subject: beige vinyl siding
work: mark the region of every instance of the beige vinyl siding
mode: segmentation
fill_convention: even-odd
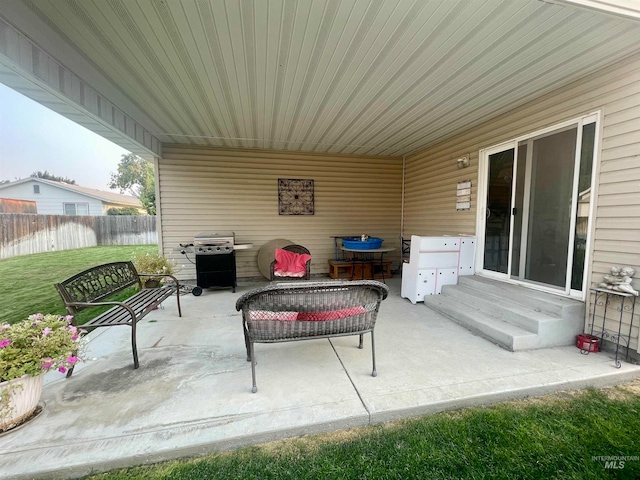
[[[287,239],[307,247],[312,253],[312,274],[328,274],[328,260],[334,256],[334,243],[330,236],[348,234],[378,236],[385,239],[384,246],[399,247],[402,173],[402,160],[398,158],[379,157],[336,156],[328,154],[297,154],[269,151],[231,150],[173,145],[163,145],[164,157],[158,160],[158,175],[161,194],[161,229],[164,253],[179,261],[181,266],[179,277],[183,279],[195,279],[195,267],[174,249],[181,243],[191,243],[196,233],[234,231],[236,243],[252,243],[255,248],[236,252],[238,278],[260,277],[257,262],[258,251],[263,244],[274,239]],[[290,216],[278,214],[278,178],[314,179],[315,215]],[[398,261],[399,255],[389,255],[390,260]]]
[[[636,269],[635,289],[640,289],[640,53],[514,110],[513,110],[406,159],[404,218],[404,237],[412,234],[427,235],[458,233],[475,234],[475,219],[477,202],[478,158],[480,150],[537,130],[596,111],[601,111],[602,134],[596,169],[595,219],[593,223],[589,285],[599,282],[612,265],[630,265]],[[456,182],[472,178],[472,210],[468,212],[455,212],[455,196]],[[636,308],[631,346],[638,350],[638,331],[640,308]],[[456,157],[470,153],[471,166],[460,170],[456,169]],[[614,329],[619,313],[610,308],[606,325],[608,329]],[[627,319],[623,331],[628,331]]]

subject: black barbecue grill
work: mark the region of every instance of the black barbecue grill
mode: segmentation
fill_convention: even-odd
[[[219,287],[231,288],[234,293],[237,285],[236,272],[234,232],[212,233],[204,232],[197,234],[194,238],[194,250],[196,262],[197,285],[202,288]]]

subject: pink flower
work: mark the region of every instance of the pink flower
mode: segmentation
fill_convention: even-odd
[[[66,373],[67,372],[67,368],[63,366],[61,366],[58,368],[58,372],[62,373]]]
[[[50,327],[46,327],[43,329],[42,336],[45,337],[51,333],[52,329]]]
[[[78,360],[79,359],[75,356],[69,356],[66,361],[68,362],[66,363],[75,364]]]
[[[74,341],[78,339],[78,335],[79,336],[77,332],[76,332],[72,335],[71,340],[75,340]]]
[[[0,348],[4,348],[8,346],[10,344],[10,340],[8,339],[4,339],[0,340]]]
[[[0,328],[1,330],[5,330],[11,328],[11,325],[7,323],[8,324],[3,324],[1,328]]]
[[[48,370],[49,369],[53,366],[53,360],[49,357],[45,357],[47,358],[42,359],[42,369]]]

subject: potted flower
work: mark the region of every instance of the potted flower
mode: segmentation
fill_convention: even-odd
[[[44,373],[50,370],[55,369],[62,373],[79,361],[80,338],[85,331],[71,324],[72,317],[38,313],[12,325],[7,323],[0,327],[0,432],[8,430],[27,420],[37,408],[42,388]]]
[[[157,274],[158,276],[145,277],[143,280],[143,284],[144,288],[154,288],[159,286],[164,274],[165,275],[170,275],[175,273],[177,262],[174,260],[170,260],[160,254],[154,253],[136,254],[133,259],[134,266],[139,274]]]

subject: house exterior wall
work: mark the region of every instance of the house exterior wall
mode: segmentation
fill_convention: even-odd
[[[328,274],[328,260],[334,256],[334,242],[330,235],[370,235],[384,238],[384,246],[397,247],[398,251],[388,257],[398,263],[402,178],[402,159],[396,158],[339,156],[266,151],[232,150],[172,145],[163,145],[164,156],[157,161],[158,188],[161,192],[159,210],[163,253],[175,259],[182,265],[178,276],[183,279],[195,279],[195,268],[184,256],[175,251],[180,243],[192,243],[194,235],[203,232],[235,231],[236,243],[253,243],[254,249],[237,251],[237,277],[261,277],[257,264],[257,255],[262,244],[274,239],[284,239],[306,246],[312,254],[311,274]],[[278,178],[314,180],[314,215],[278,215]]]
[[[15,199],[36,201],[37,207],[38,214],[47,215],[64,215],[64,203],[83,203],[88,204],[89,211],[88,215],[103,215],[102,201],[78,193],[58,188],[54,186],[34,181],[30,181],[13,185],[8,185],[1,190],[2,196]],[[40,189],[40,193],[34,193],[33,185],[38,185]]]
[[[406,159],[404,215],[404,236],[460,233],[475,234],[479,151],[483,149],[548,126],[599,110],[602,114],[600,149],[596,152],[595,219],[592,228],[588,285],[597,284],[613,265],[632,265],[636,270],[635,290],[640,288],[640,59],[639,54],[500,116]],[[456,212],[455,205],[456,182],[470,178],[473,184],[471,210],[467,212]],[[636,308],[633,330],[631,334],[631,346],[637,350],[640,320],[640,308]],[[458,171],[455,158],[470,153],[471,166]],[[612,309],[606,325],[610,329],[617,328],[619,313]],[[623,332],[628,330],[628,314],[624,321]]]

